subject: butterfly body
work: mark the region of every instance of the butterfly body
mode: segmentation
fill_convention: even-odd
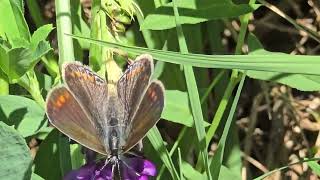
[[[156,124],[160,117],[164,104],[164,89],[162,83],[156,80],[149,80],[153,71],[153,61],[151,55],[141,55],[128,68],[117,82],[109,82],[100,77],[88,67],[78,63],[68,63],[63,66],[62,76],[66,85],[54,88],[47,96],[46,105],[46,112],[50,122],[57,128],[72,139],[92,150],[108,156],[108,160],[112,164],[118,164],[120,155],[128,151],[142,139],[150,128]]]
[[[117,95],[117,91],[115,87],[117,85],[113,84],[107,84],[107,88],[109,93],[107,97],[106,102],[107,100],[109,105],[106,111],[107,115],[103,121],[105,121],[105,126],[101,129],[102,133],[100,136],[101,140],[103,143],[105,149],[109,149],[111,155],[116,155],[122,152],[120,147],[124,145],[124,141],[122,137],[123,131],[123,124],[124,114],[125,114],[123,105],[120,102]]]

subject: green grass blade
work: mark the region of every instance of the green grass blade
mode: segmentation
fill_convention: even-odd
[[[144,53],[147,53],[153,56],[156,60],[178,64],[189,65],[197,67],[212,68],[232,69],[245,70],[254,70],[272,72],[278,72],[293,73],[313,75],[320,75],[320,65],[319,56],[293,55],[286,54],[280,53],[272,53],[265,55],[214,55],[192,54],[183,54],[175,52],[169,51],[160,50],[129,46],[106,42],[78,36],[70,35],[75,38],[85,40],[89,42],[115,48],[119,48],[128,52],[136,55]]]
[[[194,122],[198,139],[201,153],[200,153],[204,163],[204,167],[206,167],[206,171],[207,177],[209,180],[212,178],[210,173],[208,161],[207,145],[205,137],[205,133],[206,134],[203,122],[203,117],[199,95],[196,81],[193,70],[193,67],[189,65],[184,65],[184,72],[186,80],[187,87],[192,113],[194,118]],[[188,51],[185,39],[181,25],[179,22],[179,16],[178,11],[175,0],[173,2],[174,13],[176,20],[176,24],[179,44],[180,50],[182,54],[186,54],[189,52]]]
[[[214,173],[213,174],[214,177],[218,177],[220,172],[220,169],[222,164],[224,152],[225,145],[227,138],[228,133],[230,128],[237,105],[241,92],[245,79],[245,75],[244,73],[240,82],[234,99],[230,110],[229,115],[226,122],[222,135],[219,142],[217,151],[212,161],[215,163],[211,163],[210,167]]]
[[[41,10],[39,6],[38,1],[31,0],[27,0],[25,1],[28,7],[29,11],[30,14],[33,20],[36,25],[36,27],[39,27],[45,24],[46,24],[46,22],[43,17],[41,13]]]
[[[320,158],[312,158],[303,160],[293,163],[292,163],[286,166],[284,166],[280,168],[275,169],[267,173],[263,174],[263,175],[256,178],[253,180],[262,180],[272,174],[278,171],[281,171],[286,169],[290,167],[291,166],[298,164],[300,164],[306,162],[315,161],[319,161],[320,159]]]
[[[210,142],[214,135],[219,125],[225,111],[231,96],[234,88],[238,81],[238,79],[231,77],[227,87],[223,96],[215,113],[212,123],[207,132],[206,137],[207,142]]]
[[[179,176],[171,158],[172,154],[169,154],[168,150],[167,150],[158,128],[155,125],[148,133],[147,135],[149,140],[154,148],[158,151],[160,157],[163,162],[163,164],[158,174],[157,179],[160,179],[166,167],[171,175],[172,179],[179,179]],[[159,46],[159,39],[155,40],[152,37],[152,32],[148,30],[142,30],[142,34],[146,43],[147,47],[152,48]],[[155,68],[152,79],[154,79],[158,78],[161,74],[164,68],[165,63],[160,61],[158,61]],[[142,16],[138,12],[137,19],[140,25],[141,24],[142,24],[144,20],[143,16]]]
[[[152,145],[159,154],[160,157],[164,164],[168,169],[172,177],[172,179],[177,180],[179,179],[179,176],[175,168],[171,158],[163,142],[164,142],[162,138],[161,137],[159,130],[155,126],[149,131],[147,135]]]
[[[186,133],[187,129],[187,126],[184,126],[180,132],[178,137],[171,149],[169,154],[170,156],[171,158],[173,154],[178,147],[179,144]],[[163,164],[162,167],[161,167],[158,175],[159,179],[160,179],[163,173],[164,173],[165,167]]]
[[[218,83],[221,78],[225,73],[225,71],[223,70],[219,72],[214,79],[210,84],[208,88],[206,90],[204,94],[201,99],[201,104],[203,104],[208,97],[210,93],[211,93],[214,86]]]

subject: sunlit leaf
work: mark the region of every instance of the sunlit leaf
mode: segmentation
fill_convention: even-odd
[[[14,80],[18,79],[22,76],[29,70],[33,68],[37,62],[39,62],[40,58],[48,52],[51,48],[48,42],[44,41],[40,41],[34,50],[33,50],[29,48],[16,48],[8,50],[6,50],[2,47],[0,47],[0,57],[1,59],[0,64],[0,68],[6,73],[8,77],[11,81]]]
[[[230,0],[222,0],[218,1],[204,0],[200,1],[196,0],[182,0],[177,2],[179,13],[179,20],[181,24],[195,24],[215,19],[224,18],[236,17],[253,11],[259,7],[258,5],[251,6],[247,4],[235,4]],[[146,16],[145,20],[141,26],[141,29],[146,29],[159,30],[168,29],[172,28],[176,26],[175,19],[173,12],[172,2],[162,6],[158,8],[153,12]]]
[[[28,147],[23,137],[15,130],[11,127],[7,126],[4,122],[0,122],[0,155],[1,153],[0,159],[1,163],[0,170],[0,179],[30,179],[31,175],[32,158]]]
[[[186,126],[190,127],[193,125],[193,121],[191,112],[189,108],[188,96],[186,92],[183,92],[175,90],[166,90],[165,95],[165,107],[161,116],[163,118],[170,121],[186,125]]]
[[[316,91],[320,90],[320,76],[316,75],[294,74],[285,73],[277,72],[273,72],[257,71],[249,70],[251,71],[247,71],[247,75],[251,78],[270,81],[279,83],[284,84],[302,91]],[[269,51],[264,50],[261,44],[257,38],[252,34],[250,34],[248,40],[249,49],[254,52],[250,54],[257,55],[267,55],[274,54],[271,52],[267,52]],[[305,69],[301,64],[301,68],[308,72],[308,69]],[[282,53],[277,53],[280,55],[285,55]]]
[[[2,7],[0,13],[0,36],[8,38],[9,42],[12,43],[12,39],[16,38],[20,38],[24,39],[28,41],[30,40],[30,34],[28,26],[26,21],[25,21],[23,9],[23,1],[21,0],[1,0],[0,3],[0,7]]]
[[[20,96],[8,95],[6,96],[0,96],[0,120],[9,125],[12,126],[19,131],[22,136],[25,137],[30,136],[36,133],[39,129],[47,124],[43,117],[45,113],[43,108],[39,106],[36,102],[30,99]]]

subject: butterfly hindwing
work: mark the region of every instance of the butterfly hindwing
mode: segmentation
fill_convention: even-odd
[[[108,154],[103,145],[99,139],[95,125],[90,120],[88,116],[74,96],[65,86],[55,88],[48,94],[46,102],[46,112],[50,122],[58,129],[62,132],[67,135],[72,139],[85,146],[93,150],[102,154]]]
[[[162,111],[164,107],[164,87],[160,81],[152,81],[148,87],[138,108],[130,124],[126,129],[126,133],[128,136],[126,140],[126,144],[123,149],[124,153],[128,151],[141,140],[152,127],[157,123],[161,116]]]
[[[55,88],[50,92],[47,98],[46,109],[47,115],[51,123],[62,132],[79,143],[97,152],[107,155],[113,154],[113,155],[129,151],[135,144],[145,136],[149,129],[153,127],[160,118],[164,105],[164,89],[161,81],[154,81],[150,82],[150,78],[153,71],[153,58],[149,55],[141,55],[129,66],[119,80],[120,81],[107,83],[104,79],[100,77],[88,67],[76,62],[64,64],[63,69],[62,76],[66,86]]]

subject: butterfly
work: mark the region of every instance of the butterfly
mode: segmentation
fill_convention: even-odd
[[[162,83],[157,80],[151,80],[154,66],[152,57],[147,54],[139,56],[125,71],[117,82],[107,81],[102,78],[94,72],[88,67],[77,62],[63,64],[62,73],[63,80],[65,84],[54,88],[49,92],[46,101],[46,113],[50,123],[63,133],[80,144],[94,151],[107,156],[107,162],[113,165],[117,165],[120,159],[120,155],[125,153],[135,146],[159,120],[164,106],[164,88]]]

